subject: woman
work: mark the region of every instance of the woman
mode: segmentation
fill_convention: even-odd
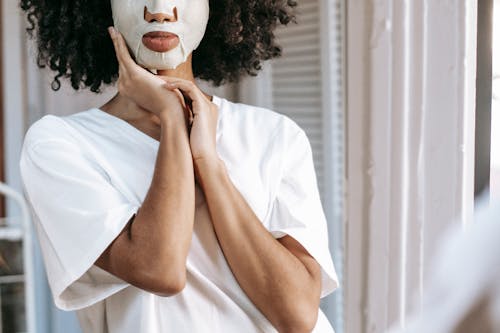
[[[58,89],[60,77],[69,77],[75,90],[84,85],[97,93],[102,83],[108,84],[118,80],[118,94],[103,106],[63,117],[46,115],[32,125],[25,137],[20,165],[25,193],[32,210],[55,303],[64,310],[76,310],[84,332],[334,332],[319,307],[320,298],[331,292],[339,285],[328,249],[326,223],[318,193],[310,146],[304,131],[288,118],[268,110],[235,103],[203,93],[196,85],[195,77],[210,80],[217,85],[260,69],[260,61],[277,56],[281,53],[274,40],[273,31],[278,22],[287,23],[292,17],[293,1],[214,1],[202,0],[70,1],[54,2],[23,0],[22,6],[37,31],[39,52],[38,63],[57,71],[53,88]]]

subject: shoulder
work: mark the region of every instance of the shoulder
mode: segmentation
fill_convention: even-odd
[[[23,146],[28,147],[32,147],[37,144],[45,141],[63,139],[67,136],[68,132],[67,126],[62,119],[58,116],[48,114],[37,120],[31,124],[26,132],[24,139]]]
[[[92,150],[81,140],[80,135],[68,119],[74,119],[73,115],[67,116],[59,116],[47,114],[42,117],[31,124],[26,132],[22,145],[20,154],[19,163],[22,178],[24,179],[30,175],[39,172],[44,172],[48,174],[60,173],[89,167],[96,168],[98,163]]]
[[[224,127],[233,126],[242,134],[250,134],[258,136],[263,139],[265,139],[286,144],[296,140],[298,138],[307,139],[305,132],[294,120],[287,116],[270,109],[241,103],[235,103],[224,99],[220,99],[220,111],[224,120]]]
[[[73,127],[65,119],[71,116],[60,116],[48,114],[42,117],[31,124],[27,130],[22,143],[19,162],[22,172],[33,166],[42,167],[53,166],[57,164],[73,163],[76,159],[85,157],[85,161],[90,156],[88,150]]]
[[[33,147],[41,143],[46,142],[58,141],[62,142],[78,144],[78,135],[75,130],[74,124],[82,120],[88,119],[90,115],[88,115],[90,110],[88,110],[65,116],[59,116],[51,114],[45,115],[31,124],[27,130],[23,142],[23,147]]]
[[[42,165],[52,165],[53,161],[60,162],[65,158],[64,151],[72,150],[76,152],[77,145],[72,144],[69,139],[70,133],[65,123],[59,116],[51,115],[46,115],[31,124],[26,133],[23,141],[21,151],[19,163],[21,170],[22,178],[35,166],[39,167]]]

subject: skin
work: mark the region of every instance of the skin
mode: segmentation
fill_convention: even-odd
[[[319,265],[297,241],[288,235],[277,240],[267,231],[230,179],[224,164],[216,152],[216,129],[218,114],[217,106],[211,102],[211,97],[201,91],[195,83],[191,65],[191,55],[184,64],[174,70],[162,71],[155,75],[140,67],[131,59],[122,36],[112,28],[110,34],[112,38],[119,63],[118,94],[101,109],[125,120],[140,130],[160,141],[153,180],[143,203],[133,223],[127,227],[122,232],[97,260],[96,265],[140,288],[164,296],[169,296],[181,292],[186,283],[186,260],[192,235],[194,215],[194,193],[195,181],[199,184],[204,193],[216,235],[225,257],[238,283],[253,303],[280,332],[311,332],[317,320],[321,287],[321,270]],[[192,111],[187,110],[182,95],[192,100]]]

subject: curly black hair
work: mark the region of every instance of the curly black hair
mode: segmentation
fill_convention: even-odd
[[[29,25],[27,31],[32,38],[36,31],[37,49],[37,65],[42,68],[48,65],[50,69],[56,72],[52,85],[52,90],[59,90],[61,77],[70,79],[71,85],[75,90],[88,87],[93,92],[99,93],[101,84],[112,84],[118,79],[118,65],[112,42],[106,28],[113,25],[110,1],[100,0],[21,0],[20,7],[26,12]],[[287,24],[291,21],[295,22],[294,7],[298,4],[293,0],[209,0],[210,14],[205,35],[200,45],[193,53],[193,70],[195,77],[212,82],[216,86],[229,82],[235,82],[243,75],[255,76],[261,68],[261,62],[281,55],[282,50],[275,40],[274,31],[278,24]]]

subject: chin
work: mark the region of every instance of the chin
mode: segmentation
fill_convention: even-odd
[[[180,43],[179,45],[170,51],[161,53],[150,50],[143,46],[139,48],[137,59],[137,63],[151,70],[172,70],[176,68],[187,60],[188,56],[184,50],[184,49]]]

